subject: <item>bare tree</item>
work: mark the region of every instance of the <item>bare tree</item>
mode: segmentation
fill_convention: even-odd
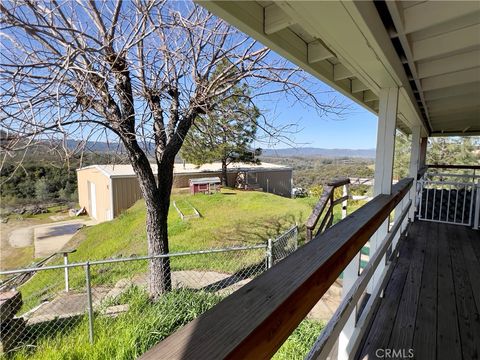
[[[33,0],[7,0],[0,3],[2,29],[1,68],[1,107],[2,145],[4,149],[26,148],[36,140],[82,138],[93,135],[112,140],[114,135],[120,139],[136,174],[147,207],[146,224],[149,256],[169,253],[167,225],[175,157],[195,119],[199,116],[215,109],[217,100],[230,96],[229,89],[241,82],[249,83],[249,98],[264,96],[273,98],[278,94],[314,107],[321,113],[339,111],[334,103],[321,103],[304,72],[270,53],[269,49],[259,44],[193,3],[185,2],[145,0],[122,1],[62,0],[39,1]],[[149,294],[154,298],[171,289],[170,263],[168,258],[160,258],[149,262]],[[213,73],[222,59],[229,59],[224,71]],[[155,166],[151,166],[148,155],[152,147]]]

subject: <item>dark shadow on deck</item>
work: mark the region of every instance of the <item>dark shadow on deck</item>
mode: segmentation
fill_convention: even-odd
[[[480,359],[480,232],[463,226],[418,221],[413,224],[409,235],[400,246],[400,254],[382,299],[375,313],[371,324],[365,335],[356,359],[383,359],[386,353],[383,349],[396,350],[397,358],[430,359]]]

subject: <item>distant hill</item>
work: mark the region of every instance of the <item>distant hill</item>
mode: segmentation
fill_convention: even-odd
[[[262,155],[266,157],[289,157],[293,156],[310,157],[320,156],[325,157],[344,157],[367,158],[375,158],[375,149],[332,149],[309,147],[303,147],[299,148],[269,149],[263,149]],[[123,145],[116,143],[96,142],[88,141],[85,146],[88,151],[97,152],[111,152],[116,151],[123,152]],[[149,152],[153,151],[153,143],[142,143],[141,146]],[[72,140],[68,140],[68,145],[70,148],[74,148],[78,146],[79,142]]]
[[[262,155],[265,157],[318,157],[337,158],[341,157],[360,158],[375,158],[375,149],[345,149],[339,148],[333,149],[309,147],[300,147],[298,148],[268,149],[262,149]],[[85,142],[71,139],[67,139],[66,144],[69,149],[74,149],[83,148],[86,152],[101,153],[113,153],[122,154],[125,150],[122,144],[117,142],[87,141]],[[141,142],[140,145],[149,155],[153,154],[154,146],[152,142]],[[41,148],[45,145],[51,148],[51,142],[39,140],[36,145]],[[45,151],[42,149],[41,153]]]
[[[305,147],[300,148],[295,148],[273,149],[264,149],[261,154],[266,157],[289,157],[293,156],[306,157],[313,157],[317,156],[328,157],[347,157],[370,158],[375,158],[375,149],[329,149],[323,148]]]

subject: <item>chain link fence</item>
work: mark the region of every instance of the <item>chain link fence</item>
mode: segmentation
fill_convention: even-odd
[[[139,355],[180,327],[192,320],[253,279],[267,269],[271,258],[273,264],[297,249],[297,226],[270,242],[273,246],[270,250],[267,243],[260,245],[169,254],[170,281],[166,283],[170,290],[153,302],[149,296],[148,267],[152,257],[123,258],[79,263],[63,264],[61,259],[51,261],[52,265],[34,268],[1,272],[0,276],[24,277],[27,281],[13,289],[1,289],[1,350],[17,359],[28,358],[61,358],[67,357],[84,358],[95,358],[94,354],[102,354],[97,358],[132,358]],[[153,258],[168,258],[164,255]]]
[[[275,239],[269,239],[267,245],[267,264],[269,268],[286,257],[293,252],[298,248],[298,227],[296,223],[295,225],[288,230],[284,233]]]

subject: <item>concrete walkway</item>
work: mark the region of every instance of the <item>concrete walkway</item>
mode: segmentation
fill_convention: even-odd
[[[172,272],[172,284],[174,289],[185,288],[200,290],[201,289],[223,295],[229,295],[253,279],[236,278],[228,274],[211,271],[206,272],[191,270]],[[66,319],[85,314],[87,310],[87,300],[86,293],[69,292],[69,293],[61,292],[56,298],[49,302],[43,303],[23,316],[29,325],[56,319]],[[107,314],[112,306],[105,308],[105,305],[111,303],[132,286],[147,287],[147,274],[139,274],[130,279],[121,279],[112,287],[101,286],[92,288],[93,308],[100,311]],[[312,310],[307,317],[314,320],[327,322],[331,317],[340,303],[341,295],[341,284],[336,281]],[[129,308],[125,305],[117,305],[116,307],[122,307],[122,312]]]
[[[95,221],[89,220],[72,220],[68,221],[58,222],[41,225],[34,227],[34,236],[35,258],[39,258],[48,256],[56,252],[60,251],[80,228],[86,225],[93,225]]]
[[[9,235],[8,239],[10,246],[17,248],[22,248],[34,245],[35,251],[34,258],[41,258],[46,257],[61,250],[65,245],[81,227],[88,225],[92,225],[96,224],[93,220],[79,219],[50,223],[19,228],[12,231]]]

